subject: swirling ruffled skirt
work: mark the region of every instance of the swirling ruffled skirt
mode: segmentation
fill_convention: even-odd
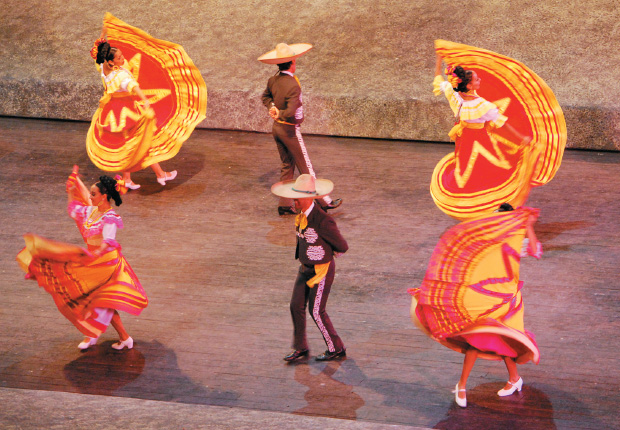
[[[107,13],[104,19],[111,45],[121,49],[128,62],[128,69],[135,79],[150,104],[150,109],[144,110],[140,98],[126,92],[119,92],[103,97],[93,117],[86,141],[87,152],[92,162],[100,169],[111,172],[140,170],[148,166],[174,157],[199,123],[205,118],[207,103],[207,88],[201,73],[181,46],[170,42],[154,38],[143,31],[116,18]]]
[[[33,279],[51,295],[60,312],[86,336],[97,337],[106,330],[107,326],[99,308],[113,309],[139,315],[148,304],[148,299],[138,279],[118,248],[114,249],[92,260],[85,249],[74,245],[54,241],[32,234],[24,235],[26,246],[17,256],[17,261],[26,273],[26,278]]]
[[[433,253],[422,286],[408,291],[412,294],[411,319],[431,338],[452,349],[464,353],[471,347],[479,349],[481,358],[499,360],[506,356],[514,358],[518,364],[530,361],[538,363],[541,356],[533,335],[524,328],[524,307],[521,293],[522,283],[519,279],[520,258],[519,251],[522,245],[529,217],[538,213],[536,208],[520,208],[514,211],[498,213],[461,223],[453,227],[442,236]]]

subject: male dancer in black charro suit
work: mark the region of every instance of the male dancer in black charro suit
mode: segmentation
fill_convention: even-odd
[[[300,130],[300,124],[304,121],[301,87],[298,79],[294,74],[296,70],[296,59],[313,47],[308,44],[295,44],[290,46],[281,42],[275,49],[259,57],[259,61],[271,64],[278,64],[279,72],[268,80],[268,84],[262,96],[262,102],[269,110],[269,114],[274,120],[272,131],[275,139],[282,163],[280,181],[292,180],[294,176],[295,166],[301,174],[309,174],[316,178],[315,173],[304,143]],[[281,215],[296,213],[292,199],[280,197],[278,212]],[[332,200],[327,194],[318,201],[324,210],[337,208],[342,203],[342,199]]]
[[[301,264],[295,283],[290,304],[290,308],[294,326],[293,351],[283,359],[291,362],[308,355],[309,351],[306,335],[306,320],[305,309],[308,302],[309,312],[320,331],[327,346],[327,350],[315,359],[319,361],[331,360],[346,356],[346,350],[342,341],[334,328],[326,311],[326,305],[335,273],[334,257],[348,250],[348,244],[341,235],[334,219],[319,207],[313,200],[328,193],[334,187],[330,180],[316,179],[309,174],[302,174],[294,181],[280,182],[272,186],[272,192],[281,197],[294,199],[295,207],[299,212],[295,221],[297,237],[296,256]]]

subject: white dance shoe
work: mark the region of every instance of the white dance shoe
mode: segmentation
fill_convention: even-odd
[[[124,341],[120,341],[113,344],[111,346],[113,349],[120,350],[124,349],[125,347],[128,349],[132,349],[133,347],[133,338],[129,337]]]
[[[91,346],[95,345],[97,342],[98,338],[96,338],[88,337],[89,340],[85,340],[81,342],[78,346],[78,349],[82,350],[86,350],[87,349]]]
[[[466,389],[459,389],[458,383],[457,383],[455,388],[456,389],[451,392],[455,393],[455,400],[458,406],[463,407],[463,408],[467,406],[467,401],[466,397],[461,399],[458,395],[459,392],[466,392]]]
[[[515,391],[519,391],[519,393],[522,389],[523,383],[523,379],[519,377],[519,380],[514,383],[513,383],[509,381],[507,382],[512,386],[508,389],[502,389],[498,391],[498,395],[502,397],[512,395]]]
[[[157,182],[161,184],[163,186],[165,185],[167,181],[170,181],[176,178],[177,174],[177,170],[174,170],[170,172],[164,172],[164,177],[159,178],[158,176],[157,181]]]
[[[131,190],[136,190],[140,188],[141,186],[141,185],[133,183],[132,181],[126,181],[124,185],[127,188]]]

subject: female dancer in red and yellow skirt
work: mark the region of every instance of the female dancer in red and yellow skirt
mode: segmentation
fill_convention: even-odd
[[[111,323],[118,333],[121,340],[111,346],[115,349],[133,348],[133,339],[125,332],[118,310],[137,315],[149,304],[145,292],[136,276],[122,254],[120,244],[115,240],[117,228],[123,228],[123,222],[111,207],[110,199],[118,206],[122,203],[120,193],[122,181],[103,176],[88,190],[78,177],[78,169],[76,165],[67,182],[68,204],[69,215],[74,218],[88,249],[55,241],[31,234],[25,235],[26,247],[17,255],[17,261],[26,273],[26,279],[35,279],[52,297],[60,312],[86,336],[77,348],[84,349],[96,344],[98,338]]]
[[[516,365],[531,361],[538,364],[540,355],[533,335],[524,328],[523,314],[524,310],[521,293],[522,283],[519,278],[520,258],[528,254],[540,259],[542,248],[535,235],[533,227],[539,213],[538,209],[524,207],[513,210],[509,204],[503,204],[498,212],[455,225],[442,236],[432,255],[421,287],[409,291],[412,295],[411,316],[413,321],[433,339],[450,348],[465,354],[461,377],[455,388],[455,400],[462,408],[467,405],[465,392],[467,379],[476,359],[503,360],[508,370],[509,380],[503,389],[498,392],[498,396],[506,396],[522,389],[523,380],[519,375]]]
[[[551,180],[560,165],[566,140],[566,128],[562,111],[552,92],[543,80],[518,61],[487,50],[437,39],[435,45],[437,57],[433,93],[446,96],[457,122],[449,133],[450,139],[456,142],[454,152],[445,156],[436,166],[432,177],[430,189],[434,201],[443,212],[462,221],[490,213],[505,201],[515,207],[524,205],[531,187],[543,185]],[[448,64],[445,80],[442,75],[442,61]]]
[[[141,187],[131,181],[130,173],[151,166],[157,176],[157,181],[162,185],[176,177],[177,171],[165,172],[158,164],[175,156],[194,129],[205,117],[207,96],[205,83],[200,73],[181,46],[151,37],[146,33],[106,13],[102,34],[91,50],[91,55],[96,62],[104,88],[104,96],[100,99],[99,108],[94,114],[87,137],[87,152],[92,162],[100,169],[111,172],[122,171],[126,188],[135,189]]]

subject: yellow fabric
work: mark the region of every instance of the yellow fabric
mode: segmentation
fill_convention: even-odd
[[[308,280],[306,283],[309,288],[312,288],[319,283],[326,277],[331,261],[323,264],[318,264],[314,266],[315,272],[315,276]]]
[[[89,255],[87,250],[78,246],[42,238],[38,235],[28,234],[24,236],[26,246],[16,257],[17,262],[24,272],[28,273],[28,268],[33,258],[48,259],[54,258],[59,255],[63,255],[65,261],[77,262]]]
[[[433,93],[437,96],[441,95],[442,93],[441,87],[441,83],[445,81],[441,75],[436,75],[433,81]]]
[[[306,228],[308,223],[307,218],[304,212],[302,212],[297,215],[295,220],[295,224],[297,231],[301,231],[305,229]]]
[[[452,141],[455,141],[457,137],[461,136],[465,128],[480,129],[484,128],[485,123],[468,123],[462,120],[461,120],[452,128],[448,134]]]
[[[496,151],[494,154],[477,141],[475,141],[472,146],[471,153],[464,171],[461,167],[460,159],[456,158],[454,174],[455,180],[457,184],[460,188],[464,188],[469,180],[473,171],[475,165],[479,156],[484,158],[496,167],[503,169],[509,169],[511,166],[508,160],[505,159],[501,151]]]

